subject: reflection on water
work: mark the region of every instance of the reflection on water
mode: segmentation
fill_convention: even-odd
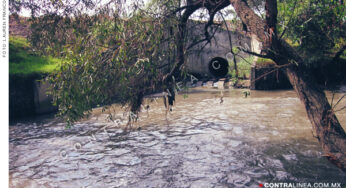
[[[46,119],[16,124],[10,127],[10,187],[136,187],[258,187],[259,183],[274,182],[335,182],[346,183],[346,174],[334,166],[321,156],[321,150],[317,141],[312,135],[311,125],[306,116],[304,108],[296,97],[293,91],[260,92],[252,91],[250,96],[245,98],[241,90],[223,91],[224,101],[220,104],[220,91],[207,91],[199,92],[195,90],[185,99],[180,95],[174,108],[167,116],[161,99],[151,102],[148,112],[143,112],[138,123],[133,127],[133,131],[127,133],[118,127],[118,123],[106,122],[106,115],[102,114],[85,121],[80,122],[70,129],[65,129],[64,124],[54,119]],[[338,117],[342,124],[346,125],[346,113],[339,112]],[[113,115],[113,120],[122,116],[120,110],[115,110],[119,113]]]

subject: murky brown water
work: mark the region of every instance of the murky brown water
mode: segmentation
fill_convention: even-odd
[[[223,91],[224,101],[220,104],[220,91],[210,90],[191,93],[185,100],[181,94],[172,112],[165,116],[165,111],[161,99],[151,102],[149,111],[141,114],[141,118],[131,133],[124,133],[116,123],[107,122],[103,114],[86,121],[79,123],[70,129],[65,129],[63,124],[54,119],[43,119],[22,123],[18,123],[10,127],[10,171],[10,187],[98,187],[102,188],[107,187],[258,187],[259,183],[274,182],[335,182],[346,183],[346,173],[342,172],[323,157],[318,142],[311,134],[311,125],[306,116],[305,110],[293,91],[284,91],[268,92],[252,91],[250,97],[245,98],[241,90]],[[344,128],[346,123],[346,113],[341,111],[337,115]],[[112,118],[122,117],[120,112]]]

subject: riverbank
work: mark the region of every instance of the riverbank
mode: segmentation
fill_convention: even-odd
[[[25,24],[28,20],[20,17],[18,21],[11,17],[11,27],[10,31],[11,35],[9,41],[9,48],[10,52],[9,57],[9,117],[10,121],[26,117],[55,112],[58,108],[51,105],[52,98],[46,95],[48,85],[41,82],[46,76],[54,71],[59,67],[62,60],[48,56],[41,56],[34,52],[26,38],[29,33],[28,31],[20,31],[20,28],[28,29]]]

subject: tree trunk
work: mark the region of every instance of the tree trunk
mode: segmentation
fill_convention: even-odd
[[[315,82],[312,75],[304,71],[301,65],[303,65],[303,60],[292,47],[285,42],[278,39],[275,32],[275,25],[277,11],[276,10],[276,0],[266,0],[266,13],[270,15],[266,15],[267,24],[257,15],[241,0],[230,0],[237,14],[250,31],[255,34],[258,39],[262,42],[264,48],[268,48],[271,50],[264,49],[269,54],[266,54],[279,65],[287,65],[286,73],[300,100],[304,104],[309,119],[312,125],[316,135],[315,137],[319,140],[325,157],[344,171],[346,171],[346,135],[334,113],[326,97],[324,92]]]
[[[316,135],[315,136],[319,141],[322,147],[323,152],[325,157],[344,171],[346,171],[346,136],[345,132],[341,126],[334,113],[322,89],[318,87],[315,83],[308,78],[309,75],[305,75],[298,67],[294,66],[290,67],[286,70],[287,75],[299,98],[304,105],[308,116],[312,124],[312,127]]]
[[[182,16],[181,16],[178,27],[178,32],[176,35],[177,55],[177,60],[174,65],[172,69],[169,74],[164,77],[164,81],[168,80],[172,80],[172,77],[178,78],[181,72],[181,69],[185,62],[185,47],[184,49],[185,41],[185,35],[186,31],[187,23],[189,16],[195,12],[199,7],[200,9],[200,5],[194,5],[196,6],[192,6],[186,9]]]

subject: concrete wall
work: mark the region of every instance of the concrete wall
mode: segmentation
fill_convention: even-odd
[[[46,95],[46,93],[48,86],[47,84],[43,84],[37,80],[44,78],[44,75],[35,74],[31,75],[9,75],[9,117],[11,121],[20,118],[42,114],[53,112],[57,110],[57,107],[53,106],[51,102],[52,98]]]
[[[292,87],[287,77],[282,70],[279,70],[272,65],[267,65],[269,66],[255,66],[251,67],[250,89],[255,90],[267,90],[284,89],[288,89],[292,88]]]
[[[251,36],[251,51],[259,54],[261,53],[262,44],[258,41],[256,36],[253,33]],[[256,62],[258,58],[257,56],[254,56],[254,62]]]
[[[232,57],[229,37],[227,30],[220,30],[215,33],[215,39],[212,39],[210,44],[206,45],[201,51],[200,49],[204,46],[205,42],[199,44],[194,47],[188,52],[187,57],[186,68],[189,73],[205,76],[212,77],[211,73],[209,71],[208,65],[211,60],[216,57],[221,57],[227,59],[228,61],[232,61]],[[237,32],[231,32],[232,44],[233,48],[234,47],[240,46],[244,48],[251,49],[252,43],[251,38],[243,35]],[[200,24],[191,28],[191,25],[188,31],[189,31],[188,36],[189,40],[187,46],[192,43],[193,37],[200,36],[200,38],[204,38],[204,24]],[[239,53],[244,57],[246,57],[249,55],[242,52]]]

